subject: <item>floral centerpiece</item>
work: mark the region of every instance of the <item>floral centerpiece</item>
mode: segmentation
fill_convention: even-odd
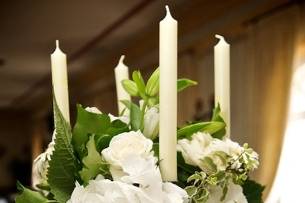
[[[118,117],[104,113],[94,107],[83,107],[77,104],[77,116],[75,125],[72,129],[61,113],[54,98],[54,106],[55,128],[53,139],[47,150],[36,159],[33,170],[39,181],[34,190],[28,189],[17,183],[21,193],[16,199],[16,203],[45,203],[49,202],[70,203],[116,203],[120,202],[129,203],[180,203],[194,202],[198,203],[235,202],[241,203],[248,202],[261,202],[261,194],[263,187],[249,179],[249,173],[258,167],[258,154],[245,144],[242,146],[225,136],[226,125],[221,116],[219,105],[214,110],[211,121],[190,123],[177,129],[178,182],[163,182],[159,167],[160,160],[158,155],[159,143],[158,133],[159,119],[159,100],[158,96],[159,86],[159,69],[157,69],[145,83],[139,71],[135,71],[132,75],[133,80],[123,80],[122,84],[125,90],[139,102],[121,101],[126,107],[124,112]],[[179,79],[177,83],[178,92],[196,84],[196,82],[188,79]]]

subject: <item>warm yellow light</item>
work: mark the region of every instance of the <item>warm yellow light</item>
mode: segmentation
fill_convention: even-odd
[[[288,123],[283,144],[283,147],[279,165],[275,181],[271,192],[266,202],[269,203],[296,203],[303,202],[304,196],[304,188],[305,178],[304,174],[305,168],[305,157],[304,159],[305,151],[305,63],[294,73],[292,84],[290,106]]]

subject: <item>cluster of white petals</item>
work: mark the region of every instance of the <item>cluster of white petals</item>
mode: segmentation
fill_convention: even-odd
[[[229,156],[229,160],[237,160],[243,156],[244,148],[237,143],[232,141],[228,138],[225,138],[222,140],[214,138],[209,134],[200,132],[193,134],[191,141],[187,139],[182,139],[178,141],[178,145],[177,147],[179,151],[181,151],[184,158],[187,163],[191,165],[197,166],[203,170],[204,170],[204,165],[202,161],[206,157],[210,157],[213,161],[216,166],[217,166],[217,170],[224,170],[228,167],[228,163],[223,162],[217,154],[217,152],[222,152]],[[251,160],[256,161],[258,166],[258,157],[257,153],[253,151],[247,159]],[[241,162],[235,161],[232,166],[237,169],[241,166]]]
[[[159,168],[156,164],[157,160],[153,155],[152,147],[153,145],[152,141],[144,136],[140,131],[133,131],[116,135],[111,141],[108,148],[106,148],[102,151],[102,155],[109,164],[113,181],[104,178],[100,176],[93,180],[89,181],[89,185],[85,187],[77,184],[68,203],[118,203],[122,202],[127,203],[188,203],[188,196],[185,190],[171,183],[164,183],[162,180]]]

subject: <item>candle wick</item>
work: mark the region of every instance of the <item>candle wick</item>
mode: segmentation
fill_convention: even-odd
[[[119,63],[123,63],[124,58],[125,60],[125,55],[121,55],[120,60],[119,58]]]
[[[221,40],[224,40],[224,37],[220,35],[216,34],[215,37]]]
[[[56,48],[59,48],[59,40],[56,40]]]
[[[165,6],[167,15],[171,16],[170,10],[168,5]]]

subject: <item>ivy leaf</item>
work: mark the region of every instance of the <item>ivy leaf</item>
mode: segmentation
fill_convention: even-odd
[[[65,203],[70,197],[75,185],[77,171],[79,166],[76,157],[75,158],[73,147],[71,142],[72,136],[71,129],[69,125],[64,118],[60,111],[54,97],[54,115],[56,136],[53,154],[51,155],[51,159],[49,162],[48,175],[47,173],[48,182],[50,186],[50,190],[56,200],[60,203]]]
[[[262,195],[265,188],[265,187],[254,181],[249,179],[247,179],[242,186],[244,195],[246,196],[248,203],[263,203]]]
[[[226,125],[223,118],[221,117],[220,112],[221,114],[220,104],[218,103],[216,107],[213,110],[212,121],[222,122],[226,127]],[[211,136],[215,138],[221,139],[225,136],[226,132],[225,126],[224,128],[218,130],[218,131],[211,133]]]
[[[192,86],[197,85],[197,82],[189,79],[183,78],[182,79],[178,79],[177,82],[177,91],[179,92],[187,88],[188,87]]]
[[[203,132],[208,133],[212,135],[216,132],[218,132],[224,128],[225,128],[225,123],[216,121],[212,121],[210,122],[201,122],[193,124],[191,124],[179,129],[177,133],[178,139],[180,139],[185,138],[190,139],[193,134],[197,132]]]
[[[208,173],[213,173],[217,172],[217,167],[213,161],[210,157],[203,157],[205,158],[201,160],[202,162],[202,167],[207,170],[205,171]]]
[[[83,168],[80,172],[80,175],[82,179],[86,184],[87,182],[88,184],[89,180],[94,179],[99,173],[100,175],[101,169],[107,170],[107,164],[103,162],[102,158],[100,154],[97,150],[95,144],[94,136],[91,136],[86,146],[87,148],[88,154],[87,156],[83,158],[82,163],[83,161]],[[101,174],[104,175],[106,174]]]
[[[111,122],[109,116],[105,114],[98,114],[86,111],[81,105],[77,105],[77,118],[76,123],[73,130],[73,137],[72,139],[73,145],[81,160],[87,153],[86,146],[85,146],[89,139],[90,134],[102,135],[106,133],[107,129],[111,126]]]
[[[36,191],[31,190],[26,188],[19,182],[17,182],[17,187],[20,192],[21,190],[21,194],[18,195],[15,200],[16,203],[47,203],[48,201],[48,199],[46,198],[40,193]]]

